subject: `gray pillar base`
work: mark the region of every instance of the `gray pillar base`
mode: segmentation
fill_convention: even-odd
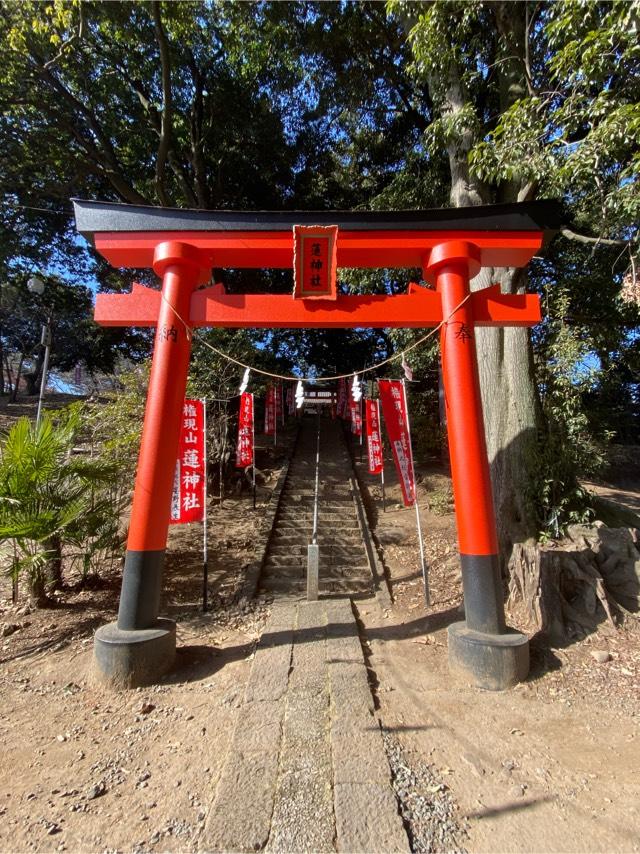
[[[529,642],[526,636],[514,630],[507,629],[506,634],[488,634],[468,629],[466,622],[457,622],[448,627],[448,654],[450,671],[459,673],[473,682],[476,686],[489,690],[503,690],[513,686],[526,678],[529,670]]]
[[[100,627],[95,634],[94,643],[94,656],[95,668],[98,679],[116,689],[137,687],[155,683],[173,666],[176,652],[176,624],[171,620],[159,618],[154,627],[136,630],[120,630],[115,622]]]

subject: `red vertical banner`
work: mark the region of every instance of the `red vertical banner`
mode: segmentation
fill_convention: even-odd
[[[409,436],[406,403],[402,381],[388,380],[379,380],[378,383],[384,418],[397,472],[401,487],[405,506],[412,506],[415,502],[415,483],[410,434]]]
[[[281,383],[277,383],[274,390],[276,398],[276,417],[283,426],[284,424],[284,417],[283,394],[283,389]]]
[[[380,474],[383,470],[384,464],[383,457],[380,416],[379,400],[374,400],[366,399],[366,429],[368,453],[369,473],[375,475]]]
[[[287,411],[289,416],[294,416],[296,411],[295,392],[294,387],[291,385],[289,385],[286,392]]]
[[[349,398],[351,425],[351,431],[353,435],[361,436],[362,432],[361,401],[355,401],[352,394],[350,391]]]
[[[254,403],[253,394],[245,392],[240,395],[240,404],[238,420],[238,433],[236,455],[236,467],[245,468],[252,465],[254,460]]]
[[[267,386],[265,404],[264,431],[264,435],[274,435],[276,428],[276,390],[274,385],[271,384]]]
[[[338,391],[337,414],[339,418],[346,418],[347,412],[347,386],[345,377],[339,380]]]
[[[184,399],[178,454],[171,505],[170,524],[178,524],[203,521],[205,506],[206,446],[204,426],[205,422],[204,401]]]

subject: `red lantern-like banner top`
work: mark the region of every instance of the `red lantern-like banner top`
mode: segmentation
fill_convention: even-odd
[[[412,453],[403,383],[398,380],[379,380],[378,383],[384,418],[397,472],[401,487],[405,506],[412,506],[415,502],[415,483]]]
[[[204,401],[185,399],[184,403],[173,493],[171,507],[170,524],[178,524],[201,521],[204,517],[206,465],[205,420]]]

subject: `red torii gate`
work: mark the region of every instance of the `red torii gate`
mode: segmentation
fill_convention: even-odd
[[[117,622],[99,628],[95,640],[95,656],[100,674],[114,684],[138,685],[153,682],[172,665],[175,654],[175,623],[158,617],[160,595],[182,404],[186,387],[190,349],[188,326],[280,328],[433,327],[444,321],[441,332],[442,361],[454,497],[461,560],[466,620],[448,627],[450,666],[464,670],[480,686],[497,689],[508,687],[526,676],[528,669],[528,638],[506,627],[498,557],[498,548],[473,332],[475,326],[532,326],[541,319],[537,295],[502,295],[498,285],[470,294],[469,282],[482,266],[524,266],[562,222],[559,206],[550,201],[469,208],[386,212],[242,212],[178,210],[75,200],[76,228],[115,267],[151,267],[162,279],[162,292],[136,285],[128,295],[98,294],[94,319],[104,326],[157,326]],[[334,299],[294,299],[288,295],[226,294],[221,284],[197,289],[210,280],[211,268],[291,268],[294,263],[294,226],[338,226],[336,249],[337,267],[422,267],[425,280],[435,284],[435,291],[411,284],[406,294],[395,296],[338,296]]]

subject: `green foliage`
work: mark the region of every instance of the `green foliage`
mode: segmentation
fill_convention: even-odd
[[[640,159],[637,152],[640,144],[640,16],[638,3],[565,0],[539,6],[538,17],[530,21],[537,35],[531,41],[529,92],[504,111],[485,137],[470,154],[474,172],[485,181],[533,181],[543,196],[570,197],[576,220],[583,226],[610,237],[637,235],[637,224],[640,218]]]
[[[25,417],[18,420],[0,444],[0,543],[15,544],[18,553],[10,571],[13,576],[26,573],[32,597],[41,605],[46,601],[46,589],[50,565],[60,559],[66,546],[80,550],[85,575],[91,564],[91,557],[97,550],[112,547],[121,506],[114,506],[107,491],[117,475],[116,467],[108,463],[84,458],[73,453],[82,423],[80,407],[76,405],[55,416],[46,413],[37,427]]]
[[[41,377],[45,349],[40,346],[42,325],[49,320],[51,332],[50,369],[68,371],[78,364],[83,364],[89,374],[110,373],[114,370],[119,356],[125,355],[131,358],[140,358],[141,350],[147,349],[138,332],[100,327],[93,321],[93,301],[91,292],[87,287],[63,281],[56,277],[42,276],[46,288],[41,296],[28,292],[26,275],[12,276],[12,284],[5,285],[0,296],[0,342],[6,355],[30,360],[30,370],[24,374],[28,384],[28,394],[35,394]]]
[[[557,241],[544,256],[531,263],[530,282],[541,295],[545,320],[535,330],[533,338],[537,382],[540,389],[541,415],[539,453],[530,491],[538,510],[538,526],[543,533],[554,536],[568,524],[591,516],[592,498],[579,484],[580,480],[592,478],[601,472],[609,442],[638,442],[640,409],[637,391],[639,341],[634,332],[640,322],[640,307],[620,298],[620,284],[624,262],[617,248],[605,248],[595,252],[587,246]]]
[[[84,429],[92,454],[118,471],[118,483],[122,492],[126,495],[132,489],[137,461],[137,453],[140,443],[150,368],[150,362],[146,362],[117,376],[115,390],[101,395],[95,402],[87,404],[84,413]]]
[[[596,370],[588,365],[590,347],[577,333],[575,327],[566,322],[570,301],[569,295],[561,285],[553,290],[553,315],[549,322],[552,327],[549,346],[545,349],[544,358],[538,365],[537,375],[541,388],[541,402],[545,428],[539,465],[540,478],[533,486],[540,511],[542,531],[558,536],[567,524],[578,521],[586,521],[590,513],[587,492],[578,484],[577,475],[587,477],[598,473],[605,461],[604,442],[598,442],[592,432],[584,406],[584,396],[592,390],[596,382]]]

